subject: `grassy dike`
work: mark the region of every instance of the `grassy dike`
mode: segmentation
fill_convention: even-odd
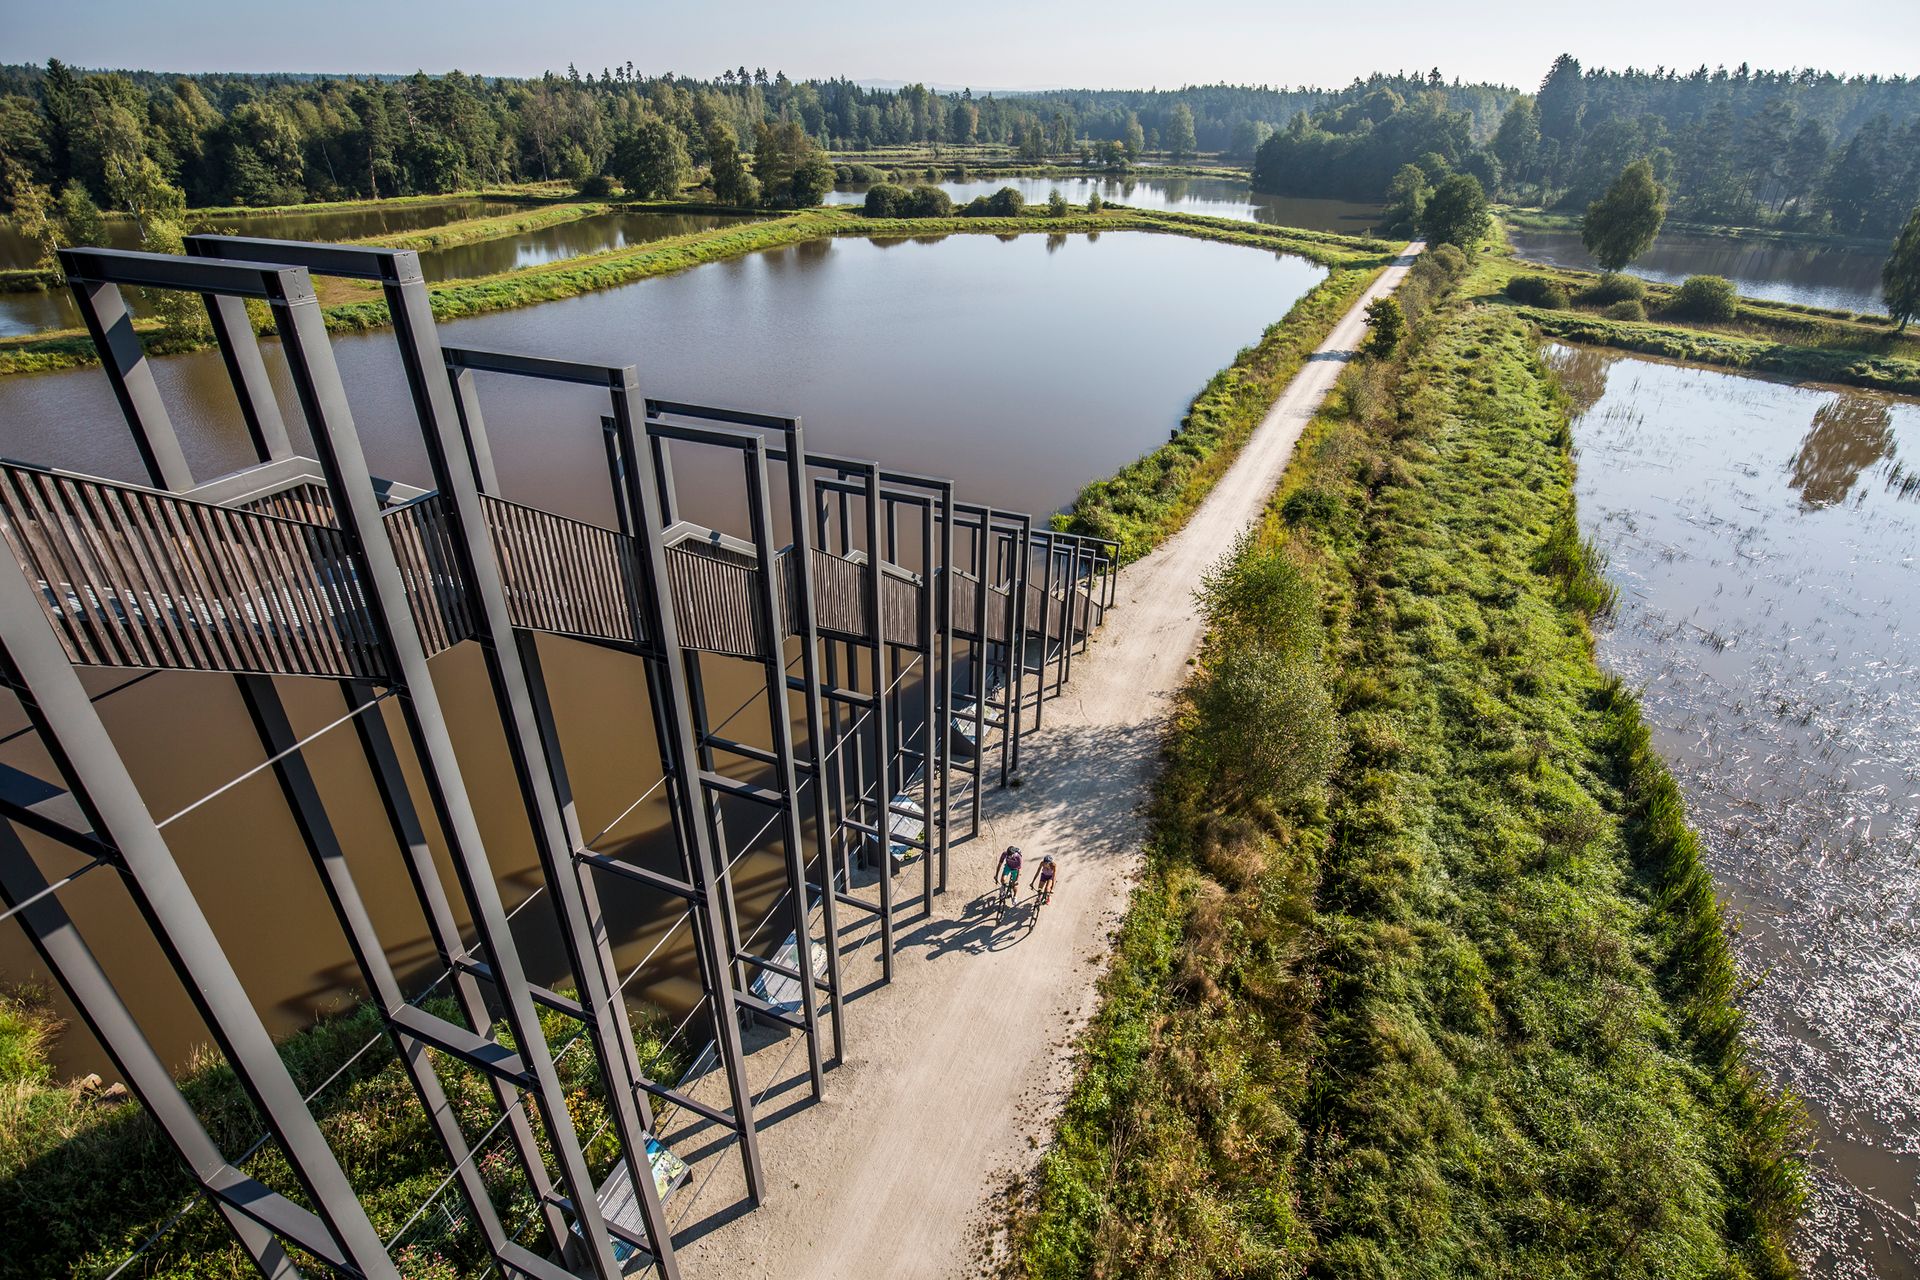
[[[912,236],[1150,231],[1289,252],[1329,266],[1384,262],[1389,247],[1378,241],[1183,214],[1124,210],[1051,217],[1042,210],[1011,218],[869,219],[853,208],[823,208],[703,231],[489,277],[451,281],[429,287],[435,317],[447,320],[564,299],[747,254],[833,236]],[[70,332],[0,340],[0,376],[51,371],[91,364],[97,357],[83,332]],[[346,332],[380,328],[390,321],[384,302],[372,299],[322,306],[329,329]],[[166,335],[149,323],[135,324],[160,354],[194,349],[211,344],[205,334]],[[660,204],[645,206],[656,211],[711,211],[708,205]],[[269,316],[257,311],[255,324],[261,333],[271,333]]]
[[[1895,332],[1889,318],[1744,297],[1739,298],[1733,319],[1710,323],[1670,314],[1676,287],[1644,281],[1648,321],[1618,320],[1604,317],[1598,307],[1554,309],[1522,305],[1503,295],[1507,282],[1517,274],[1554,280],[1573,296],[1602,278],[1595,273],[1521,261],[1504,245],[1483,254],[1462,291],[1478,302],[1511,307],[1546,334],[1571,341],[1723,367],[1898,393],[1920,394],[1920,331]]]
[[[1039,1277],[1398,1276],[1759,1277],[1793,1273],[1784,1246],[1801,1207],[1803,1127],[1797,1105],[1767,1092],[1745,1060],[1727,935],[1676,787],[1651,746],[1632,696],[1595,665],[1588,620],[1612,599],[1574,520],[1567,406],[1521,316],[1442,300],[1435,269],[1422,267],[1402,295],[1416,319],[1400,360],[1356,365],[1307,435],[1261,529],[1203,585],[1210,637],[1172,733],[1153,807],[1147,866],[1124,920],[1072,1090],[1027,1208],[1014,1218],[1012,1270]],[[1272,773],[1254,786],[1220,764],[1246,758],[1262,721],[1311,726],[1316,681],[1332,710],[1326,779]]]

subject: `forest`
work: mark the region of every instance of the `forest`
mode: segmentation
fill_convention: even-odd
[[[1437,83],[1411,94],[1389,84],[1353,87],[1294,117],[1260,147],[1252,172],[1255,188],[1286,195],[1381,199],[1403,165],[1416,165],[1433,185],[1452,172],[1471,173],[1486,191],[1520,202],[1578,210],[1600,195],[1627,164],[1645,158],[1671,196],[1676,218],[1727,225],[1776,225],[1875,237],[1891,237],[1920,198],[1920,80],[1735,69],[1587,71],[1570,55],[1559,57],[1534,94],[1511,96],[1490,132],[1480,102],[1461,103],[1457,90]]]
[[[621,143],[652,120],[666,124],[694,164],[711,164],[709,140],[719,124],[750,148],[761,125],[795,125],[820,148],[847,152],[908,145],[1008,147],[1032,162],[1094,156],[1101,149],[1124,163],[1151,151],[1182,158],[1208,152],[1248,161],[1272,130],[1331,97],[1323,90],[1215,85],[1164,91],[1078,90],[1004,96],[863,87],[849,80],[803,81],[743,67],[706,80],[636,74],[631,63],[589,75],[573,67],[529,81],[466,75],[337,78],[284,75],[169,75],[145,71],[81,72],[53,60],[46,67],[0,66],[0,211],[9,211],[31,187],[59,194],[75,183],[102,207],[126,210],[131,176],[151,162],[148,178],[167,181],[194,207],[279,204],[436,193],[524,181],[588,182],[611,169]],[[1453,104],[1471,118],[1473,136],[1491,133],[1512,90],[1455,84],[1445,88]],[[1429,88],[1428,77],[1375,77],[1366,83],[1406,96]]]

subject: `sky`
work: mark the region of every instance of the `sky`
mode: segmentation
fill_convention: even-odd
[[[1069,6],[982,0],[930,6],[859,0],[663,4],[612,0],[381,0],[0,0],[0,62],[42,62],[53,56],[78,66],[180,71],[445,72],[527,76],[576,64],[584,72],[631,59],[637,71],[709,77],[736,65],[785,71],[795,79],[833,77],[1003,89],[1062,87],[1163,88],[1210,82],[1337,86],[1372,71],[1439,68],[1446,77],[1534,87],[1558,52],[1571,52],[1589,67],[1726,65],[1920,76],[1920,0],[1615,0],[1577,5],[1561,0],[1370,0],[1365,5],[1262,0],[1085,0]]]

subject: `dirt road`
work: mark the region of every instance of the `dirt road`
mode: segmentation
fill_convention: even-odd
[[[935,900],[934,916],[904,926],[894,984],[864,992],[846,1005],[849,1058],[829,1074],[827,1101],[810,1106],[799,1037],[762,1038],[751,1055],[769,1192],[759,1211],[743,1211],[739,1162],[713,1131],[667,1129],[675,1149],[698,1160],[692,1182],[671,1204],[688,1279],[936,1277],[977,1274],[993,1248],[998,1196],[1034,1161],[1069,1084],[1073,1035],[1093,1009],[1096,982],[1140,859],[1143,825],[1137,810],[1152,781],[1163,717],[1202,635],[1191,593],[1202,573],[1261,512],[1303,430],[1364,334],[1363,305],[1397,286],[1420,246],[1414,245],[1362,298],[1279,398],[1239,458],[1183,531],[1120,575],[1116,607],[1060,697],[1046,705],[1044,729],[1023,744],[1025,786],[988,794],[985,837],[954,850],[949,891]],[[1018,908],[1003,921],[990,905],[994,859],[1008,843],[1059,858],[1062,887],[1039,919]],[[878,978],[877,953],[869,941],[845,954],[849,990]],[[717,1080],[703,1087],[724,1105]]]

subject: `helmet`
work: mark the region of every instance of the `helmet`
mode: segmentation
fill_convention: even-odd
[[[1051,864],[1055,861],[1051,854],[1042,855],[1042,862],[1045,864]]]
[[[1017,846],[1010,846],[1007,851],[1009,854],[1018,855],[1023,851]]]

